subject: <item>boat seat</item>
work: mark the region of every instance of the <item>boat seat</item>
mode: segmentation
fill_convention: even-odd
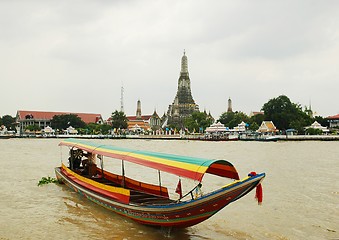
[[[152,204],[161,204],[170,203],[174,202],[174,201],[165,197],[144,193],[133,190],[131,190],[130,201],[132,203],[141,204],[139,205]]]

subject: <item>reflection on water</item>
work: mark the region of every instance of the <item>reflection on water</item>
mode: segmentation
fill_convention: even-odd
[[[87,200],[64,185],[50,184],[40,187],[36,186],[41,177],[54,176],[54,167],[60,165],[60,151],[57,139],[10,139],[0,141],[0,174],[1,178],[0,185],[1,192],[0,205],[0,239],[143,239],[257,239],[339,239],[339,184],[337,180],[339,169],[338,159],[339,153],[339,142],[286,142],[268,143],[246,142],[149,141],[137,140],[95,140],[124,147],[186,155],[229,160],[234,164],[243,178],[249,171],[266,172],[267,176],[263,182],[264,198],[263,206],[258,207],[254,199],[254,192],[231,204],[208,220],[191,228],[176,230],[154,228],[141,225],[111,212]],[[206,177],[210,184],[217,186],[223,182]],[[128,171],[138,171],[138,167],[133,166]],[[68,153],[62,152],[64,158]]]

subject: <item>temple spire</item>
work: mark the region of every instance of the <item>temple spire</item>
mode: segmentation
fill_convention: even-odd
[[[232,101],[230,97],[229,96],[228,103],[228,107],[227,112],[233,112],[232,107]]]
[[[185,56],[185,51],[184,49],[184,54],[181,60],[181,74],[188,74],[188,62],[186,54]]]
[[[191,89],[191,84],[188,71],[188,62],[185,49],[183,55],[181,59],[181,67],[180,76],[178,80],[178,87],[176,95],[173,102],[169,107],[168,112],[168,123],[173,124],[179,127],[184,127],[184,120],[188,117],[195,111],[199,111],[199,106],[195,102],[192,96]]]
[[[141,103],[140,99],[138,99],[137,104],[136,119],[142,119],[141,110]]]

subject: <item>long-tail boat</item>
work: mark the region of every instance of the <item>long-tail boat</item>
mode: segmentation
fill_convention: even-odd
[[[55,171],[57,179],[88,199],[118,214],[147,225],[179,228],[192,226],[206,220],[232,202],[237,200],[256,188],[258,202],[262,201],[261,181],[265,178],[265,173],[257,174],[253,172],[241,180],[234,166],[226,160],[217,160],[189,157],[145,151],[131,150],[119,147],[90,142],[84,140],[68,139],[61,142],[59,146],[68,146],[70,150],[69,162],[68,166],[62,163],[60,167],[56,167]],[[124,175],[126,162],[140,165],[158,170],[159,184],[152,184],[135,180]],[[196,194],[202,186],[202,180],[205,174],[215,175],[232,181],[208,193]],[[179,182],[173,195],[178,196],[177,200],[170,196],[167,186],[162,186],[160,174],[162,172],[173,174],[180,177]],[[106,167],[106,161],[121,161],[121,174],[116,174],[104,168],[104,161]],[[182,194],[181,179],[192,179],[196,184],[187,194]],[[99,162],[97,167],[94,158]]]

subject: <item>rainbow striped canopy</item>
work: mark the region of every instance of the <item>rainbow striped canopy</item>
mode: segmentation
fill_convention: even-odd
[[[94,154],[98,154],[120,160],[128,161],[148,167],[152,168],[179,176],[189,178],[200,182],[206,172],[211,174],[234,179],[239,180],[239,176],[234,166],[226,160],[217,160],[198,158],[153,152],[128,149],[109,145],[105,145],[77,139],[68,139],[60,142],[59,146],[68,146],[72,148],[82,149],[83,150]]]

